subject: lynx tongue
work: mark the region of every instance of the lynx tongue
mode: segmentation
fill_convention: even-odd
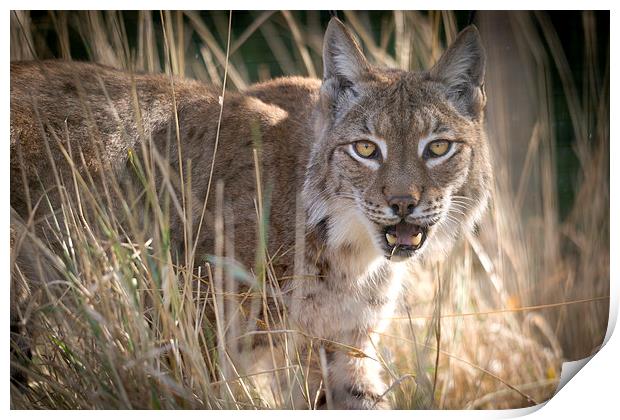
[[[398,245],[416,247],[421,243],[423,235],[422,230],[420,226],[403,222],[402,222],[389,228],[386,233],[386,239],[389,245],[393,246]]]

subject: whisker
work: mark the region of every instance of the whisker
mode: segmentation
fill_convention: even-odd
[[[447,212],[454,212],[461,215],[465,216],[468,215],[464,212],[458,209],[454,209],[452,208],[447,210],[449,211]]]
[[[465,196],[458,195],[457,195],[450,197],[453,199],[462,199],[469,200],[473,203],[475,203],[478,201],[474,198]]]
[[[457,224],[461,222],[461,221],[457,219],[452,215],[451,216],[450,212],[449,212],[444,215],[448,220],[451,220]]]

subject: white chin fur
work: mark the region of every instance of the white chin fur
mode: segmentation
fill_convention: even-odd
[[[452,249],[458,236],[459,236],[461,228],[452,222],[446,222],[442,220],[437,226],[425,243],[426,247],[420,256],[425,262],[430,263],[440,262],[446,258]]]
[[[362,251],[366,249],[376,252],[381,251],[374,235],[371,233],[373,228],[370,222],[361,213],[352,202],[344,203],[338,200],[330,206],[329,217],[330,222],[329,227],[329,241],[328,245],[332,248],[339,248],[346,245],[355,247]]]

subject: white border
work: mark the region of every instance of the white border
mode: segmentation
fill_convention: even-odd
[[[8,9],[70,10],[91,9],[136,10],[140,9],[163,10],[171,9],[178,10],[317,10],[455,10],[469,9],[474,10],[611,10],[616,3],[610,0],[571,1],[533,0],[511,1],[481,0],[463,2],[456,0],[413,1],[401,0],[391,0],[379,2],[368,0],[346,0],[332,1],[324,0],[306,1],[264,0],[260,2],[253,0],[228,0],[221,2],[190,0],[167,1],[163,0],[135,0],[131,1],[109,0],[104,2],[89,0],[67,0],[55,1],[33,0],[14,1],[9,0],[2,3]]]
[[[581,418],[612,418],[617,416],[617,385],[620,372],[618,357],[620,353],[620,343],[617,337],[611,336],[618,313],[618,234],[618,216],[611,218],[610,236],[611,240],[610,255],[617,258],[611,258],[610,277],[611,285],[610,320],[606,346],[579,372],[576,379],[571,381],[539,411],[535,410],[541,407],[519,410],[491,411],[435,411],[413,412],[403,411],[354,413],[356,417],[387,416],[415,416],[441,418],[500,418],[521,416],[536,411],[531,417],[536,419]],[[575,10],[586,9],[610,10],[617,4],[610,1],[592,0],[585,2],[566,2],[533,0],[509,1],[444,1],[425,2],[413,1],[376,1],[338,1],[338,10],[355,9],[405,9],[501,9],[506,10],[519,9],[548,10],[571,9]],[[111,9],[216,9],[225,3],[197,1],[163,1],[159,0],[123,2],[116,0],[101,2],[71,0],[58,2],[24,0],[4,2],[7,8],[4,16],[6,27],[2,34],[3,57],[9,57],[9,34],[8,21],[10,9],[98,9],[104,6]],[[618,203],[618,182],[620,174],[618,167],[618,149],[614,136],[617,124],[613,114],[613,103],[617,93],[613,83],[618,69],[617,54],[617,34],[614,23],[620,23],[613,9],[610,15],[611,72],[611,86],[610,147],[610,202],[612,215],[620,214]],[[260,8],[269,9],[320,9],[333,10],[336,6],[333,1],[316,0],[310,3],[265,0],[261,1],[225,1],[226,8],[239,10]],[[9,341],[8,321],[9,297],[5,288],[4,308],[4,330],[2,334],[4,361],[1,366],[3,408],[9,411],[9,383],[8,379]],[[5,108],[1,131],[4,135],[4,152],[0,156],[0,166],[8,172],[9,164],[8,144],[9,122],[9,66],[4,63],[2,78]],[[290,419],[291,413],[286,411],[216,412],[205,413],[200,411],[173,414],[201,419],[205,416],[244,416]],[[8,287],[9,266],[8,233],[9,206],[5,204],[1,209],[3,220],[0,247],[5,287]],[[48,411],[43,414],[48,418],[65,419],[83,417],[85,413],[79,412]],[[343,413],[331,412],[295,412],[295,417],[315,416],[340,417]],[[9,181],[6,171],[0,182],[0,197],[9,197]],[[38,412],[12,412],[7,413],[14,418],[27,418],[38,416]],[[104,411],[91,411],[87,415],[96,418],[107,418],[111,413]],[[150,411],[147,416],[154,418],[168,417],[171,413]],[[128,412],[117,412],[114,416],[135,415]]]

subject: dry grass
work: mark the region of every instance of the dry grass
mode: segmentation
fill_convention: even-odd
[[[476,234],[464,239],[443,264],[419,268],[411,277],[392,326],[379,345],[386,376],[394,383],[388,395],[396,408],[515,408],[547,400],[555,391],[562,362],[587,356],[601,344],[607,323],[609,278],[609,50],[597,50],[595,15],[582,12],[583,89],[578,89],[572,69],[549,17],[543,13],[480,13],[477,21],[488,50],[488,127],[496,172],[492,206]],[[235,350],[228,345],[230,337],[251,333],[253,326],[239,326],[229,297],[240,280],[252,285],[251,294],[263,298],[277,291],[266,250],[259,246],[255,267],[239,267],[225,258],[235,252],[216,244],[216,270],[189,255],[181,262],[169,247],[168,214],[190,207],[185,197],[174,197],[164,189],[167,200],[159,200],[149,167],[135,158],[135,170],[143,176],[147,207],[145,217],[139,219],[130,211],[134,197],[125,195],[123,214],[111,214],[107,201],[117,199],[117,186],[110,180],[109,197],[92,196],[89,177],[58,180],[63,205],[48,222],[54,237],[31,239],[32,221],[28,221],[13,245],[18,248],[28,237],[43,267],[54,266],[60,275],[40,290],[25,313],[38,331],[31,364],[27,366],[31,387],[11,390],[11,406],[17,408],[272,408],[275,403],[258,388],[247,367],[235,362]],[[318,74],[323,29],[317,12],[255,12],[253,23],[230,39],[228,13],[201,14],[193,12],[138,12],[128,28],[121,12],[54,12],[34,25],[28,12],[11,12],[11,59],[48,58],[55,49],[60,57],[72,58],[75,48],[85,49],[91,60],[121,68],[178,74],[210,82],[227,89],[242,89],[254,81],[242,52],[245,41],[263,36],[277,65],[285,74]],[[453,12],[396,12],[382,16],[379,30],[371,31],[368,12],[344,12],[346,22],[354,28],[373,62],[408,69],[427,68],[440,54],[445,40],[455,39],[457,25]],[[557,73],[573,130],[571,137],[578,163],[573,207],[562,212],[558,201],[557,136],[551,85]],[[276,372],[303,386],[303,372],[294,358],[286,358]],[[256,210],[259,229],[264,233],[267,207],[259,193]],[[276,404],[286,407],[289,401],[285,390],[275,390]],[[215,233],[221,238],[229,227],[216,216]],[[258,64],[259,79],[271,78],[270,66]],[[214,181],[212,198],[221,202],[222,190]],[[280,332],[272,340],[289,340],[292,333]],[[190,243],[195,226],[189,225],[186,236]],[[216,313],[214,325],[205,315]],[[394,41],[396,54],[387,47]]]

